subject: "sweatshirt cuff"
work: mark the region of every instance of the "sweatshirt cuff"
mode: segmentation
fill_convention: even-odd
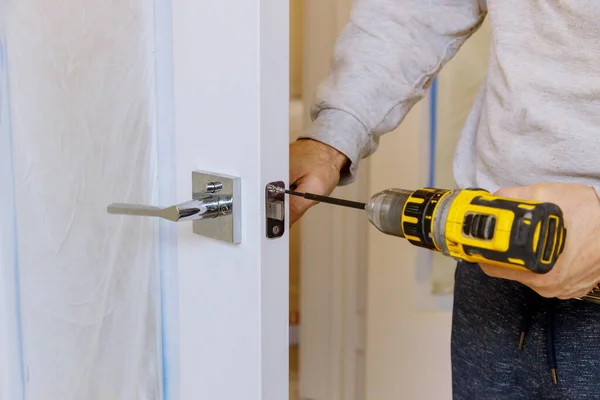
[[[299,139],[310,139],[318,141],[332,147],[345,155],[350,161],[350,165],[342,170],[339,184],[340,186],[347,185],[353,182],[356,178],[358,170],[359,161],[370,153],[371,141],[371,137],[368,131],[362,123],[352,115],[341,110],[333,109],[325,109],[320,112],[309,128]]]

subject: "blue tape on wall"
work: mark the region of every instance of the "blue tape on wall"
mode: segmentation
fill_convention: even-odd
[[[173,204],[177,202],[175,181],[176,169],[176,159],[173,133],[175,128],[174,115],[174,102],[172,16],[172,0],[153,0],[154,20],[156,94],[157,102],[156,107],[157,129],[158,195],[160,204]],[[160,221],[159,236],[160,244],[159,248],[160,266],[159,276],[160,282],[160,319],[162,370],[162,400],[176,400],[180,399],[179,386],[178,298],[177,245],[177,226],[166,221]]]
[[[438,86],[438,77],[434,78],[434,79],[430,89],[429,118],[429,163],[428,186],[431,187],[435,187],[436,152],[437,121],[437,108]]]
[[[13,158],[13,143],[10,122],[9,96],[8,69],[6,55],[6,47],[4,42],[0,39],[0,142],[6,145],[4,157],[4,161],[7,165],[8,178],[9,182],[4,182],[10,189],[3,194],[9,196],[9,204],[12,204],[11,211],[12,239],[10,245],[12,246],[13,276],[14,293],[15,331],[17,349],[17,358],[15,368],[18,368],[19,384],[21,393],[20,397],[24,398],[25,389],[24,386],[24,362],[23,353],[21,297],[20,290],[20,276],[18,250],[17,242],[18,236],[16,217],[16,206],[14,196],[15,191],[13,167],[14,163]]]

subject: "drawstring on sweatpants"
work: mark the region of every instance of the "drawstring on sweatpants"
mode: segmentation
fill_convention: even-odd
[[[523,316],[521,330],[520,338],[518,348],[520,350],[522,350],[524,345],[525,337],[529,329],[531,322],[533,311],[533,306],[536,299],[532,296],[530,292],[528,292],[525,299]]]
[[[549,299],[547,302],[548,305],[546,318],[547,322],[546,340],[547,344],[547,355],[548,365],[551,370],[553,383],[556,384],[558,383],[557,369],[557,365],[555,351],[555,315],[556,299]]]
[[[547,305],[546,310],[546,334],[547,360],[552,376],[552,380],[554,384],[558,384],[557,367],[555,348],[555,315],[556,299],[548,299],[543,302]],[[524,346],[525,338],[530,327],[535,305],[539,302],[540,296],[533,291],[528,291],[525,301],[520,337],[518,346],[519,350],[522,350]]]

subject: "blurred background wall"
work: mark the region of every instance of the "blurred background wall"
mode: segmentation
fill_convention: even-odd
[[[302,101],[302,90],[303,74],[302,76],[303,59],[302,55],[303,51],[302,43],[303,23],[303,4],[302,0],[290,0],[290,141],[295,140],[302,132],[304,115]],[[299,323],[300,295],[300,238],[299,229],[300,225],[296,225],[291,229],[290,254],[290,318],[291,324],[295,327]],[[293,341],[296,342],[295,336]]]
[[[449,310],[420,310],[417,303],[420,288],[414,282],[419,264],[416,249],[403,240],[382,235],[350,210],[334,210],[324,205],[315,208],[291,231],[290,272],[290,319],[292,324],[302,323],[300,329],[292,329],[292,338],[290,375],[292,395],[298,398],[318,400],[394,400],[399,398],[431,400],[451,399],[450,340],[451,314]],[[307,112],[315,89],[329,69],[334,41],[347,21],[352,0],[290,0],[291,43],[290,62],[290,140],[294,140],[308,122]],[[439,180],[445,186],[453,186],[452,159],[455,145],[476,93],[486,73],[489,28],[487,22],[464,46],[457,57],[446,66],[438,80],[438,147],[436,157]],[[425,101],[416,106],[398,129],[384,137],[379,152],[362,164],[360,177],[353,186],[336,190],[336,195],[360,200],[377,191],[391,187],[415,189],[423,185],[423,143],[429,110]],[[452,285],[453,264],[443,260],[434,265],[432,279],[443,285]],[[434,295],[434,281],[429,294]]]
[[[303,0],[290,0],[290,141],[295,140],[301,133],[304,125],[303,100],[302,96],[303,68]],[[301,260],[300,241],[300,223],[291,228],[290,234],[290,245],[289,300],[290,340],[290,400],[295,400],[299,398],[299,335],[300,313],[300,264]]]

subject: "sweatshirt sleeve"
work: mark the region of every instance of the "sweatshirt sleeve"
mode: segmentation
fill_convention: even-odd
[[[350,168],[342,174],[340,185],[350,184],[355,178],[360,160],[374,153],[378,146],[380,136],[395,129],[414,105],[424,96],[433,79],[441,69],[456,53],[460,47],[480,26],[486,15],[483,0],[355,0],[350,19],[334,47],[333,66],[327,78],[319,85],[311,112],[312,124],[302,137],[316,140],[332,146],[347,156],[350,161]]]

